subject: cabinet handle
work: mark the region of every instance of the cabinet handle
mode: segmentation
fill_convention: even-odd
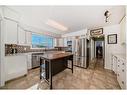
[[[124,65],[124,63],[121,64]]]
[[[121,71],[124,72],[124,69]]]
[[[122,84],[124,84],[124,81],[122,81]]]

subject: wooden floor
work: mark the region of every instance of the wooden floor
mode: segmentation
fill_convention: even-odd
[[[71,70],[67,69],[62,72],[58,74],[53,77],[53,89],[121,89],[117,81],[116,76],[112,71],[104,69],[103,66],[103,60],[101,59],[96,60],[98,61],[93,61],[88,69],[78,68],[80,67],[74,67],[74,73],[72,74]],[[0,89],[47,89],[49,88],[47,84],[42,79],[40,82],[39,75],[39,68],[37,68],[29,71],[27,76],[24,76],[14,80],[7,82],[5,86]]]

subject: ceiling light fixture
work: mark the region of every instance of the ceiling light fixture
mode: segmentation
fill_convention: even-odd
[[[110,15],[111,15],[109,11],[107,11],[109,10],[105,11],[104,15],[106,18],[105,19],[106,24],[109,20]]]
[[[48,25],[59,30],[63,31],[67,31],[68,29],[68,28],[57,22],[53,20],[49,19],[46,23]]]

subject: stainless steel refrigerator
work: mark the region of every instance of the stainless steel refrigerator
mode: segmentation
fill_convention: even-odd
[[[72,49],[74,56],[74,65],[79,67],[86,68],[88,67],[89,61],[89,40],[88,40],[85,38],[81,38],[73,40]]]

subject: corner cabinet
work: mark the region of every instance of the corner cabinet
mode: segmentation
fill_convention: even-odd
[[[17,23],[14,21],[6,19],[4,19],[4,23],[5,35],[5,43],[8,44],[17,44]]]

